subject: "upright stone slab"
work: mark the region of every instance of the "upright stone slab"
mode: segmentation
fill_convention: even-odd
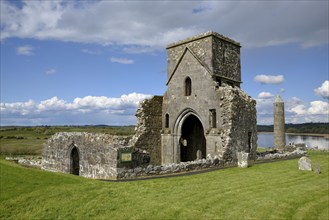
[[[320,174],[321,173],[320,168],[320,164],[318,163],[316,163],[314,167],[314,173],[316,174]]]
[[[247,168],[249,165],[248,156],[249,158],[249,153],[243,152],[237,152],[238,166],[239,167],[243,168]]]
[[[307,157],[304,156],[300,158],[298,162],[299,170],[313,171],[312,170],[312,164],[311,160]]]

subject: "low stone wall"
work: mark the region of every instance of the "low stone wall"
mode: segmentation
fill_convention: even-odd
[[[216,157],[212,158],[209,154],[206,159],[199,160],[186,162],[182,162],[178,164],[162,165],[151,165],[140,167],[136,167],[132,169],[118,169],[118,179],[131,179],[147,177],[166,175],[174,174],[179,173],[195,171],[209,168],[222,167],[231,165],[232,166],[233,164],[224,163],[224,161]]]
[[[289,159],[302,157],[307,155],[306,151],[300,150],[301,149],[297,149],[291,152],[288,152],[280,153],[276,151],[275,150],[271,152],[267,152],[257,153],[257,157],[256,161],[263,161],[277,159]]]
[[[117,169],[117,178],[122,180],[127,179],[132,179],[157,176],[174,174],[190,172],[212,168],[219,168],[237,166],[237,163],[224,161],[223,159],[216,157],[218,156],[213,157],[209,154],[206,159],[199,160],[186,162],[182,162],[177,164],[163,165],[152,165],[136,167],[132,169]],[[306,155],[306,151],[297,149],[292,152],[278,153],[280,152],[269,152],[257,153],[256,160],[251,160],[246,163],[250,165],[255,162],[268,161],[273,160],[288,159],[299,158]]]
[[[180,173],[184,173],[208,169],[213,168],[220,168],[236,166],[238,165],[236,163],[226,162],[221,158],[215,157],[208,155],[206,159],[199,160],[187,162],[182,162],[178,164],[162,165],[149,165],[149,154],[145,151],[136,149],[132,152],[133,162],[125,165],[118,164],[118,167],[112,167],[113,175],[111,179],[116,180],[124,180],[160,176],[171,175]],[[253,162],[265,162],[278,160],[287,159],[299,158],[307,155],[305,150],[297,149],[291,152],[280,153],[276,151],[260,152],[262,153],[257,152],[256,161],[252,160],[248,161],[248,165],[253,164]],[[33,158],[25,157],[7,157],[4,159],[14,161],[21,165],[34,167],[41,168],[41,161]],[[109,179],[108,176],[103,176],[95,173],[94,176],[86,175],[81,175],[89,178],[104,179]],[[58,170],[51,170],[54,171],[60,171]]]
[[[26,157],[5,157],[5,160],[13,161],[24,166],[39,168],[41,168],[41,159],[31,158],[33,157],[28,156]]]

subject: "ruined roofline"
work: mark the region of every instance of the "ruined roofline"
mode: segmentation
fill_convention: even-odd
[[[168,45],[167,45],[166,49],[168,49],[184,44],[194,41],[211,36],[213,36],[230,43],[235,45],[241,47],[240,43],[233,40],[225,36],[213,31],[209,31],[207,32],[206,32],[196,36],[187,38],[186,39],[175,42]]]

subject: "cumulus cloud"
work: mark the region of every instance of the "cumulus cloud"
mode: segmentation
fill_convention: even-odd
[[[257,98],[262,99],[272,98],[275,96],[269,92],[262,92],[258,94]]]
[[[292,97],[284,100],[285,114],[285,123],[294,123],[317,122],[329,122],[329,103],[322,101],[313,101],[309,103],[305,103],[304,101],[296,97]],[[275,97],[267,97],[265,96],[256,98],[257,120],[257,124],[273,124],[273,114]]]
[[[247,1],[192,1],[188,2],[180,1],[134,1],[130,2],[120,1],[23,1],[21,8],[8,1],[0,1],[1,14],[1,40],[12,37],[42,39],[54,39],[66,41],[89,43],[97,43],[105,45],[112,45],[135,46],[140,49],[143,47],[162,48],[167,44],[186,37],[209,30],[214,30],[238,40],[246,47],[258,47],[296,43],[304,47],[311,47],[328,43],[328,1],[302,1],[297,4],[292,1],[251,2]]]
[[[329,99],[329,80],[327,80],[323,82],[321,86],[315,89],[314,88],[314,92],[318,95],[323,97],[324,98]]]
[[[318,101],[313,101],[308,104],[299,104],[287,110],[288,114],[290,114],[290,116],[288,122],[292,123],[313,122],[329,122],[329,117],[328,119],[329,111],[329,104],[328,102]]]
[[[146,98],[150,98],[151,95],[136,93],[132,93],[116,98],[101,96],[95,96],[77,97],[72,102],[68,102],[55,96],[49,99],[41,101],[38,103],[33,100],[25,101],[27,102],[3,103],[0,104],[1,114],[1,121],[2,125],[8,125],[17,124],[24,125],[47,124],[99,124],[126,125],[135,124],[136,120],[134,115],[137,107],[140,102]]]
[[[257,75],[254,77],[254,81],[264,84],[280,84],[284,82],[284,76],[282,75]]]
[[[19,55],[30,56],[34,54],[34,48],[32,46],[28,45],[24,45],[24,46],[17,47],[16,50],[17,55]]]
[[[125,64],[133,64],[134,62],[135,61],[130,59],[124,58],[111,57],[110,60],[110,61],[114,63]]]

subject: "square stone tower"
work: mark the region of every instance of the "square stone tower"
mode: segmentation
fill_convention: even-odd
[[[241,78],[240,55],[240,44],[215,32],[206,32],[206,33],[168,45],[167,50],[168,72],[167,90],[163,97],[162,116],[161,154],[162,164],[177,163],[183,161],[191,161],[205,158],[209,155],[220,157],[227,161],[236,161],[236,153],[242,151],[250,153],[250,159],[255,156],[257,137],[255,101],[240,89]]]

